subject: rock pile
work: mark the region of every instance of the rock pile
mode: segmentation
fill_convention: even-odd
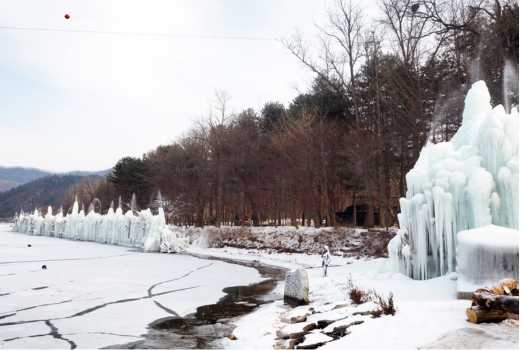
[[[467,308],[466,313],[468,321],[473,323],[500,322],[507,319],[519,319],[519,284],[517,280],[513,279],[505,279],[500,281],[497,285],[489,289],[483,288],[476,290],[472,296],[472,303],[471,307]]]
[[[365,322],[365,319],[369,318],[369,312],[375,306],[371,303],[366,303],[356,307],[349,304],[341,304],[337,305],[331,304],[314,307],[306,306],[299,306],[284,314],[281,318],[284,326],[276,332],[278,340],[276,348],[295,349],[314,349],[332,341],[336,340],[349,334],[351,326],[356,326]]]
[[[215,228],[208,227],[204,229],[208,236],[208,243],[210,247],[218,248],[229,247],[264,250],[282,253],[296,253],[321,254],[324,246],[328,246],[334,255],[361,257],[388,257],[387,245],[390,240],[395,235],[394,231],[379,229],[372,229],[368,230],[349,228],[316,228],[303,227],[299,228],[291,227],[227,227]],[[198,232],[192,232],[194,236]]]

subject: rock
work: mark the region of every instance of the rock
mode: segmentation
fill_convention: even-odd
[[[313,309],[306,305],[302,306],[297,306],[281,316],[281,321],[285,323],[298,323],[305,322],[307,319],[312,313]]]
[[[284,302],[290,305],[295,306],[300,305],[304,305],[309,303],[309,281],[307,272],[303,269],[299,269],[287,273],[286,276],[284,292]]]
[[[346,335],[348,326],[346,326],[342,325],[344,326],[333,327],[335,328],[331,331],[333,332],[327,333],[327,334],[335,339],[338,339]]]
[[[238,338],[234,335],[232,334],[227,337],[231,340],[237,340]]]
[[[331,309],[334,310],[347,307],[351,305],[349,304],[338,304],[336,305]]]
[[[277,330],[276,334],[278,338],[283,339],[296,339],[302,337],[307,332],[313,329],[317,328],[315,323],[294,323],[296,324],[291,324],[281,329]]]
[[[363,323],[365,321],[357,321],[353,322],[350,322],[352,323],[333,327],[330,332],[325,332],[323,329],[323,333],[324,333],[334,338],[334,339],[338,339],[350,333],[349,327],[353,325],[355,325]]]
[[[333,340],[333,338],[321,333],[311,333],[313,334],[309,334],[305,335],[305,340],[298,345],[297,344],[297,349],[314,349],[328,342]]]
[[[319,328],[317,324],[315,323],[311,323],[307,324],[304,328],[303,326],[303,331],[305,332],[309,332],[315,329]]]
[[[304,337],[300,337],[300,338],[293,339],[289,339],[285,347],[287,349],[295,349],[296,346],[303,341],[304,341]]]
[[[373,311],[371,310],[367,310],[369,311],[365,311],[353,312],[352,315],[359,315],[364,316],[373,315]]]
[[[27,244],[27,247],[32,247],[32,245],[31,244]]]
[[[348,327],[361,324],[364,322],[365,317],[361,316],[356,316],[352,317],[348,317],[337,321],[331,324],[324,328],[323,328],[322,332],[326,334],[334,337],[335,334],[341,334],[342,329],[346,330]],[[335,330],[338,329],[337,331]]]
[[[317,323],[317,328],[324,328],[331,324],[335,322],[335,320],[326,320],[322,319],[324,320],[318,320]]]
[[[316,313],[308,317],[308,321],[317,323],[318,321],[321,326],[326,326],[333,322],[343,319],[347,318],[350,313],[348,309],[343,308],[320,313]]]
[[[305,315],[298,315],[300,316],[292,317],[290,319],[290,323],[298,323],[305,322],[307,318],[307,316]]]
[[[41,268],[42,270],[46,270],[47,268],[47,266],[46,265],[42,265]]]

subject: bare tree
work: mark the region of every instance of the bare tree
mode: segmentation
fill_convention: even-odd
[[[383,22],[391,31],[393,35],[395,44],[393,48],[400,56],[404,64],[408,67],[417,67],[420,63],[423,40],[431,36],[434,32],[433,24],[428,17],[416,16],[417,8],[412,0],[381,0],[381,7],[384,17]]]
[[[363,34],[364,18],[362,9],[350,0],[335,0],[333,9],[327,11],[328,24],[326,28],[318,25],[319,35],[322,52],[320,56],[316,58],[312,56],[303,38],[298,34],[291,40],[283,42],[287,49],[326,84],[346,100],[349,108],[352,104],[352,90],[355,86],[356,71],[359,61],[363,56]]]

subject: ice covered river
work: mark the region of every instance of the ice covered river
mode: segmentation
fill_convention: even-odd
[[[256,269],[215,260],[207,260],[188,256],[146,253],[123,247],[12,233],[7,224],[0,224],[0,348],[95,348],[140,342],[147,333],[149,324],[161,318],[183,316],[195,312],[198,306],[215,303],[225,295],[223,288],[232,286],[245,285],[261,281],[262,277]]]

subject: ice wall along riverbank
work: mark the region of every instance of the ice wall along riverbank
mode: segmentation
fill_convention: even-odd
[[[401,212],[398,216],[401,231],[389,243],[389,253],[395,269],[417,279],[425,279],[439,276],[456,269],[456,255],[457,233],[461,231],[493,224],[516,229],[518,225],[518,111],[514,108],[508,115],[501,104],[492,109],[488,90],[484,81],[477,81],[471,88],[466,97],[461,127],[450,141],[436,144],[429,143],[423,148],[415,165],[406,175],[407,191],[405,198],[400,199]]]
[[[188,244],[188,239],[170,230],[166,224],[163,208],[159,208],[159,215],[153,215],[149,209],[143,210],[135,214],[130,210],[124,214],[121,208],[114,209],[110,208],[105,216],[92,211],[86,215],[83,210],[79,210],[78,204],[75,200],[71,213],[65,216],[60,210],[57,215],[52,215],[52,208],[48,207],[48,213],[44,217],[36,210],[32,215],[20,213],[13,226],[13,231],[27,234],[48,236],[76,240],[88,241],[132,247],[142,248],[146,251],[165,252],[181,252]]]

